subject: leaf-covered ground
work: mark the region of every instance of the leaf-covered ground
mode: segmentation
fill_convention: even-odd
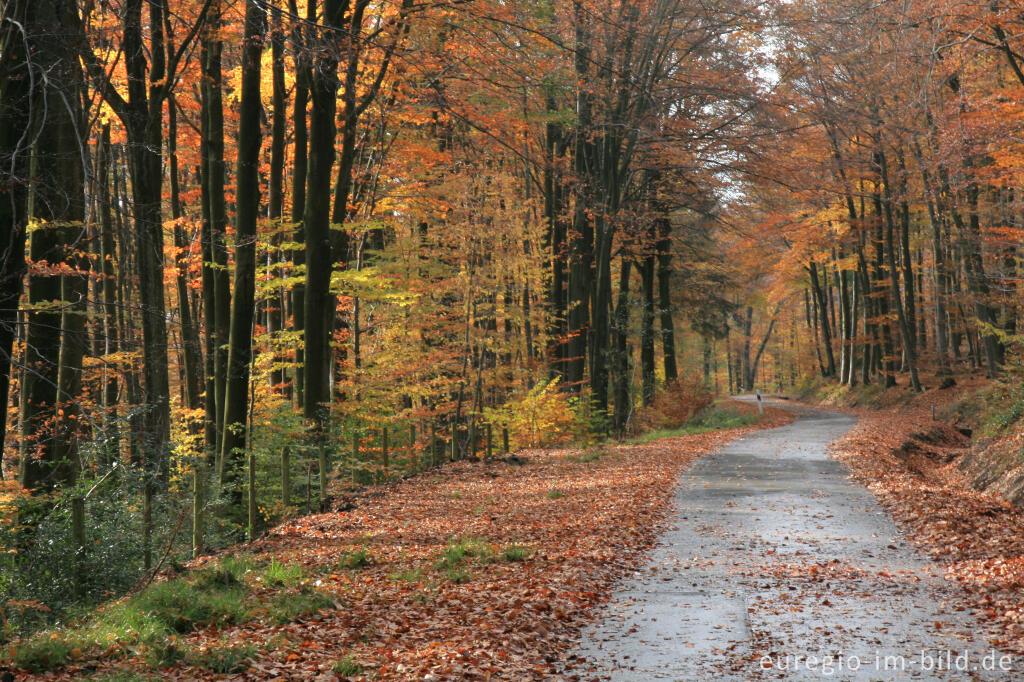
[[[963,586],[964,601],[956,606],[957,610],[974,609],[978,618],[990,627],[992,644],[1011,654],[1024,652],[1024,511],[996,496],[975,491],[960,470],[956,459],[968,443],[956,429],[933,419],[930,406],[881,412],[859,411],[861,421],[853,431],[834,445],[834,454],[852,470],[856,479],[868,487],[905,530],[909,539],[944,566],[947,579]]]
[[[541,679],[551,676],[595,605],[607,599],[616,581],[639,561],[658,535],[681,471],[695,459],[744,433],[792,421],[792,414],[770,409],[766,419],[754,427],[678,437],[641,445],[599,447],[588,450],[526,451],[507,461],[453,463],[426,474],[361,494],[352,509],[303,517],[281,526],[249,549],[255,561],[302,564],[310,588],[333,596],[333,605],[280,626],[260,617],[238,625],[205,628],[182,636],[178,645],[200,653],[234,646],[257,652],[231,677],[239,679]],[[133,658],[84,660],[47,677],[111,676],[129,672],[156,673],[161,677],[211,679],[220,675],[197,666],[152,670],[142,652]]]

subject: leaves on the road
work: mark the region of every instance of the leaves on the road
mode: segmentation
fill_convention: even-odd
[[[1024,512],[997,496],[976,491],[958,466],[957,458],[967,443],[955,429],[934,420],[930,409],[911,409],[861,413],[861,423],[847,436],[835,444],[834,455],[852,469],[855,477],[869,488],[905,530],[910,540],[945,566],[947,578],[963,587],[964,603],[954,606],[958,610],[973,608],[981,620],[991,625],[993,644],[1008,652],[1024,653],[1024,521]]]
[[[183,636],[181,646],[207,647],[252,645],[257,651],[240,677],[250,679],[537,679],[555,675],[563,656],[594,607],[607,599],[617,579],[636,566],[658,535],[681,470],[698,457],[749,431],[791,421],[790,414],[770,409],[769,417],[757,427],[684,436],[642,445],[595,448],[589,451],[531,450],[508,462],[461,462],[361,495],[352,509],[302,517],[285,524],[252,547],[258,560],[301,563],[307,575],[316,575],[314,587],[333,596],[335,605],[282,625],[259,619],[235,626],[211,628]],[[218,676],[205,668],[172,669],[169,676],[204,679]],[[76,677],[105,663],[101,661],[79,662],[59,675]],[[146,667],[138,658],[126,664],[135,669]]]

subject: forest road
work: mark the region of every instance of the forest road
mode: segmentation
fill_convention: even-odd
[[[587,629],[565,672],[566,679],[601,680],[905,680],[1024,679],[1023,662],[990,650],[968,611],[955,611],[953,587],[942,578],[940,566],[916,552],[869,492],[851,481],[844,466],[828,457],[827,445],[847,432],[857,421],[849,415],[773,402],[776,406],[796,412],[799,418],[789,426],[753,433],[696,462],[681,478],[669,527],[643,567],[626,580]]]

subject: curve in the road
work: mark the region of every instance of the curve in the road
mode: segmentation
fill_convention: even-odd
[[[675,500],[674,522],[644,567],[625,583],[584,637],[567,673],[586,679],[640,680],[777,679],[1024,679],[1019,673],[1004,670],[1014,662],[989,649],[974,631],[967,613],[946,608],[951,589],[931,563],[917,554],[869,493],[849,480],[846,468],[828,457],[827,446],[853,426],[855,418],[836,412],[789,406],[800,418],[786,427],[754,433],[697,462],[682,478]]]

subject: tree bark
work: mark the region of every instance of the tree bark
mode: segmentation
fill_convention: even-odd
[[[259,208],[259,175],[258,170],[261,135],[260,120],[261,60],[266,18],[261,3],[256,0],[247,0],[242,55],[241,95],[239,115],[238,159],[236,177],[236,238],[234,290],[230,324],[230,336],[225,398],[224,432],[222,440],[220,480],[222,485],[230,488],[236,500],[240,499],[241,491],[236,479],[243,464],[248,433],[247,424],[252,334],[254,310],[257,223]]]

